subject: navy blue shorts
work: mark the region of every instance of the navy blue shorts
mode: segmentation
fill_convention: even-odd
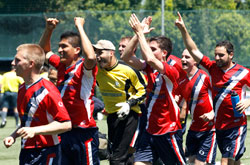
[[[3,98],[2,103],[2,107],[4,107],[8,108],[8,109],[17,107],[17,93],[15,92],[5,92],[3,95],[2,100]]]
[[[139,143],[137,150],[134,157],[135,157],[135,162],[149,162],[153,163],[160,158],[161,158],[162,162],[166,164],[185,164],[185,160],[184,153],[182,146],[182,132],[183,131],[179,130],[177,132],[169,133],[163,135],[155,136],[150,134],[145,131],[143,132],[141,140]]]
[[[230,129],[224,130],[216,130],[217,141],[218,145],[219,148],[223,158],[230,158],[236,161],[240,159],[243,155],[246,149],[244,144],[246,136],[247,130],[247,125],[243,125],[245,126],[235,127]]]
[[[198,132],[190,130],[189,130],[187,135],[186,142],[186,146],[185,155],[186,157],[193,156],[195,155],[197,160],[204,162],[215,164],[216,154],[217,145],[216,140],[216,135],[215,131],[208,131]]]
[[[62,165],[87,165],[91,164],[95,165],[99,165],[100,163],[98,155],[99,140],[98,135],[98,129],[96,128],[89,128],[85,129],[81,128],[74,128],[70,131],[66,132],[62,134],[60,134],[61,138],[62,156]]]
[[[43,148],[25,149],[21,149],[21,151],[19,157],[20,165],[31,165],[36,164],[36,165],[40,164],[45,165],[57,165],[61,164],[61,148],[60,144],[55,146]]]

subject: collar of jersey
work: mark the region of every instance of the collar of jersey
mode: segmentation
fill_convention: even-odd
[[[116,62],[111,68],[105,68],[105,70],[109,71],[113,69],[118,65],[119,61],[117,59]]]

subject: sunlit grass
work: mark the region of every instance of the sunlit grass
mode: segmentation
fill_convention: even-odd
[[[0,165],[18,165],[19,160],[18,160],[20,149],[20,138],[18,138],[15,144],[11,147],[7,149],[4,146],[2,142],[4,138],[12,133],[15,129],[15,124],[14,117],[8,117],[7,120],[8,121],[6,126],[5,127],[0,129],[0,139],[1,143],[0,148]],[[248,133],[247,135],[245,145],[247,150],[241,160],[242,160],[242,163],[246,164],[250,164],[250,151],[249,153],[250,145],[250,136]],[[97,124],[101,132],[107,134],[107,125],[106,120],[100,120],[102,121],[97,121]],[[217,154],[216,161],[219,161],[221,157],[219,150],[217,150]],[[101,161],[101,165],[108,165],[108,161]],[[190,119],[188,119],[188,126],[189,128],[189,123]],[[250,131],[250,126],[248,126],[248,131]],[[184,142],[185,140],[186,133],[184,136]],[[250,119],[250,117],[248,117],[248,122]]]

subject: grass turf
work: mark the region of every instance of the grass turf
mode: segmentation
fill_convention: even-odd
[[[15,144],[11,147],[7,149],[5,147],[2,142],[1,146],[0,144],[0,165],[15,165],[19,164],[18,157],[19,157],[20,147],[20,138],[18,138]],[[5,137],[10,135],[15,129],[15,124],[14,117],[7,117],[7,124],[4,128],[0,128],[0,141],[4,141],[3,140]],[[246,151],[241,159],[241,162],[244,164],[250,164],[250,151],[249,153],[250,145],[250,136],[248,133],[245,141]],[[107,127],[106,120],[100,120],[102,121],[97,121],[97,125],[98,125],[100,131],[107,134]],[[221,155],[218,149],[217,150],[217,154],[216,161],[220,161]],[[105,161],[101,161],[101,165],[108,165],[108,161],[104,160]],[[187,128],[189,128],[190,119],[188,119],[188,123]],[[250,131],[250,127],[248,124],[248,132]],[[248,118],[248,122],[250,122],[250,115]],[[185,143],[185,138],[186,134],[184,136],[184,141]]]

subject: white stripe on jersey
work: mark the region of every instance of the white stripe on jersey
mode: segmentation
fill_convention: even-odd
[[[91,110],[90,106],[91,102],[91,99],[89,99],[91,95],[91,92],[94,81],[94,78],[92,74],[92,70],[87,70],[85,67],[84,69],[84,73],[82,77],[81,83],[81,87],[80,96],[82,100],[83,100],[87,111],[88,117],[89,120],[91,117]]]
[[[68,73],[69,77],[64,83],[64,85],[60,93],[61,93],[61,97],[63,98],[66,88],[67,90],[68,85],[74,76],[75,73],[79,67],[80,65],[81,67],[82,62],[77,63],[79,62],[77,62],[74,69],[70,72]]]
[[[212,92],[209,88],[208,91],[208,95],[210,104],[212,107],[213,108],[213,101],[212,96]],[[215,110],[213,110],[213,111],[214,111]]]
[[[202,74],[200,79],[196,87],[195,88],[194,94],[192,99],[193,101],[192,100],[191,110],[190,108],[191,113],[190,113],[193,120],[193,116],[194,110],[196,106],[200,92],[205,80],[206,76],[203,74]]]
[[[36,98],[32,97],[30,100],[30,102],[31,106],[27,115],[28,118],[27,119],[25,123],[25,127],[30,127],[30,125],[32,121],[32,119],[37,110],[37,109],[39,106],[40,102],[42,102],[42,101],[49,92],[48,91],[45,87],[44,89]],[[22,139],[22,148],[24,147],[27,140],[28,139]]]
[[[165,83],[167,90],[168,94],[169,92],[169,96],[171,99],[171,101],[174,107],[176,118],[176,119],[179,118],[179,114],[180,112],[179,107],[176,102],[174,98],[172,93],[173,91],[173,84],[171,80],[165,75],[163,75],[164,80],[165,78],[166,85]],[[175,123],[177,122],[176,120]]]
[[[217,102],[216,103],[215,108],[214,106],[215,112],[215,116],[217,117],[218,110],[220,106],[220,105],[223,101],[224,99],[229,93],[237,84],[239,81],[247,75],[249,71],[245,69],[236,77],[235,76],[233,80],[230,84],[230,86],[229,84],[220,96]],[[216,119],[215,117],[215,121],[216,123]]]
[[[147,119],[149,119],[150,114],[151,115],[153,107],[155,104],[156,100],[157,100],[163,84],[163,77],[165,81],[165,85],[170,98],[174,107],[175,111],[175,113],[177,119],[180,112],[179,108],[172,94],[173,88],[173,84],[171,80],[165,75],[159,73],[157,76],[157,78],[155,80],[155,87],[156,85],[154,92],[154,93],[151,99],[148,109]],[[148,129],[148,125],[149,123],[147,120],[147,124],[146,129]]]

